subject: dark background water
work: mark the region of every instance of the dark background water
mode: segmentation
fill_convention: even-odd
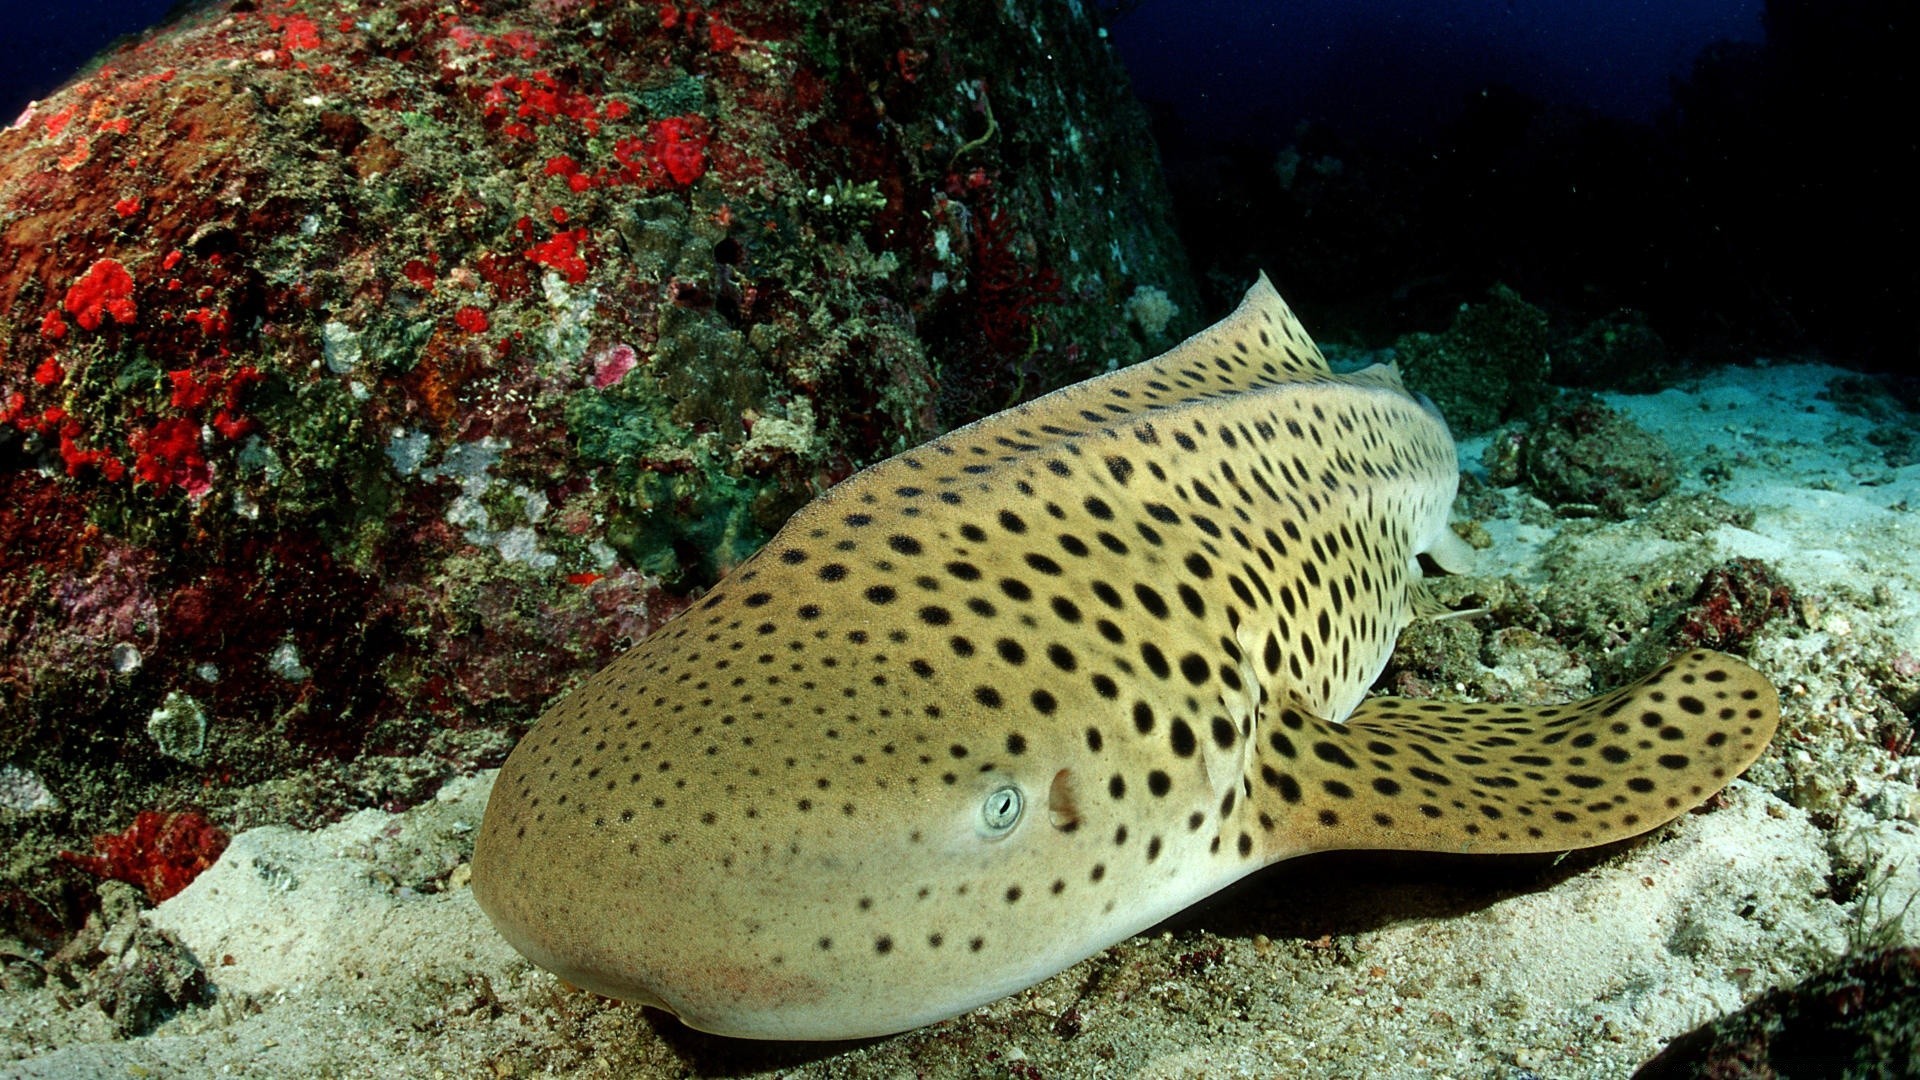
[[[1098,0],[1118,51],[1152,111],[1185,239],[1211,304],[1218,310],[1262,267],[1328,332],[1367,341],[1444,325],[1450,311],[1504,282],[1569,323],[1623,311],[1647,321],[1683,353],[1823,350],[1843,360],[1887,367],[1914,364],[1920,348],[1910,193],[1918,183],[1908,69],[1914,46],[1910,0]],[[0,0],[0,124],[55,87],[102,47],[165,16],[171,0],[68,0],[60,5]]]
[[[1761,0],[1403,0],[1393,3],[1359,3],[1352,0],[1148,0],[1107,6],[1114,19],[1112,33],[1142,98],[1167,105],[1202,137],[1264,139],[1281,146],[1294,124],[1310,118],[1355,131],[1419,135],[1456,113],[1469,95],[1497,83],[1542,100],[1585,107],[1622,119],[1649,121],[1670,101],[1670,80],[1687,72],[1700,49],[1718,40],[1761,41]]]
[[[1404,0],[1394,3],[1357,3],[1351,0],[1150,0],[1121,6],[1112,34],[1143,98],[1169,104],[1211,136],[1267,128],[1280,133],[1304,115],[1356,125],[1394,125],[1410,131],[1429,124],[1465,92],[1489,81],[1503,81],[1544,99],[1587,105],[1612,115],[1647,120],[1666,102],[1669,76],[1684,73],[1700,48],[1717,39],[1759,41],[1761,0]],[[0,0],[0,114],[9,120],[32,98],[44,96],[118,36],[138,32],[164,17],[176,0],[64,0],[60,3]]]
[[[174,7],[174,0],[63,0],[42,3],[0,0],[0,126],[11,122],[30,100],[43,97],[66,81],[84,63],[122,35],[135,33],[159,21]]]
[[[1915,4],[1908,0],[1427,0],[1366,4],[1326,0],[1106,0],[1114,41],[1151,110],[1186,245],[1215,311],[1264,268],[1322,336],[1380,344],[1407,330],[1444,328],[1453,312],[1503,283],[1548,312],[1567,335],[1603,319],[1650,328],[1679,356],[1709,359],[1812,353],[1859,367],[1912,371],[1920,352],[1920,280],[1912,254],[1917,132],[1910,103]]]

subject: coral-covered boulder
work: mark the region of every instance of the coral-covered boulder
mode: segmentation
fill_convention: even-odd
[[[13,907],[54,904],[97,859],[53,857],[130,828],[136,811],[199,811],[224,828],[416,798],[451,770],[494,761],[552,697],[670,616],[825,486],[944,427],[1163,348],[1200,313],[1171,233],[1145,123],[1091,17],[1077,5],[633,4],[586,0],[354,3],[238,0],[200,9],[115,51],[0,133],[0,766],[0,833],[18,858],[0,892]]]

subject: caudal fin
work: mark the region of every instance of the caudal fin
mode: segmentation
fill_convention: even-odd
[[[1778,694],[1765,678],[1740,660],[1717,652],[1695,651],[1676,658],[1638,682],[1584,701],[1543,707],[1377,698],[1365,700],[1343,726],[1284,708],[1258,745],[1254,785],[1263,809],[1288,826],[1277,856],[1332,849],[1387,849],[1490,853],[1548,852],[1597,845],[1643,833],[1699,805],[1752,763],[1768,745],[1778,723]]]

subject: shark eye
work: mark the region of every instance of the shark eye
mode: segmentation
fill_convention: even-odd
[[[996,789],[987,795],[982,805],[980,826],[982,835],[988,838],[997,838],[1010,832],[1018,822],[1022,815],[1024,799],[1019,787],[1008,785]]]

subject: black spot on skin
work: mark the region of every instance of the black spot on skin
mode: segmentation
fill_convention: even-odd
[[[1158,619],[1166,619],[1169,614],[1169,609],[1163,597],[1149,586],[1137,582],[1134,586],[1135,594],[1142,606],[1153,616]]]
[[[1176,755],[1183,758],[1192,756],[1196,750],[1197,746],[1194,732],[1185,720],[1176,719],[1172,724],[1170,730],[1170,745]]]
[[[1672,770],[1682,770],[1688,768],[1691,759],[1686,755],[1680,754],[1667,754],[1660,756],[1657,760],[1662,767]]]
[[[1321,741],[1313,744],[1312,748],[1315,756],[1326,762],[1348,769],[1354,769],[1358,767],[1355,761],[1339,746],[1331,742]]]
[[[1028,553],[1025,557],[1026,564],[1038,572],[1048,576],[1058,576],[1063,573],[1063,569],[1058,562],[1040,553]]]
[[[1177,587],[1176,591],[1180,598],[1183,605],[1194,618],[1203,618],[1205,614],[1205,605],[1204,601],[1197,591],[1189,584],[1182,582]]]
[[[1179,667],[1182,673],[1189,683],[1196,686],[1200,685],[1207,681],[1210,674],[1210,668],[1205,658],[1196,653],[1188,653],[1181,658]]]
[[[1170,675],[1171,666],[1158,646],[1151,642],[1142,642],[1140,648],[1141,657],[1151,673],[1160,678],[1165,679]]]
[[[1171,785],[1171,778],[1162,770],[1151,770],[1148,775],[1148,786],[1150,793],[1157,797],[1163,797],[1169,792]]]
[[[1224,717],[1217,716],[1212,719],[1212,736],[1217,746],[1224,750],[1232,748],[1237,738],[1237,732],[1231,722]]]
[[[1135,728],[1142,735],[1150,734],[1155,726],[1155,719],[1153,711],[1149,704],[1144,701],[1137,701],[1133,707],[1132,715]]]
[[[1016,514],[1008,510],[1001,510],[998,515],[998,519],[1000,526],[1009,532],[1017,534],[1024,533],[1027,529],[1026,523]]]
[[[888,544],[891,549],[901,555],[913,556],[921,554],[923,548],[919,540],[909,536],[896,534],[889,537]]]
[[[889,585],[879,584],[868,587],[864,594],[868,601],[877,605],[882,605],[892,602],[896,596],[896,591]]]
[[[817,573],[820,579],[827,582],[837,582],[844,579],[847,574],[847,567],[838,563],[829,563],[821,566]]]

